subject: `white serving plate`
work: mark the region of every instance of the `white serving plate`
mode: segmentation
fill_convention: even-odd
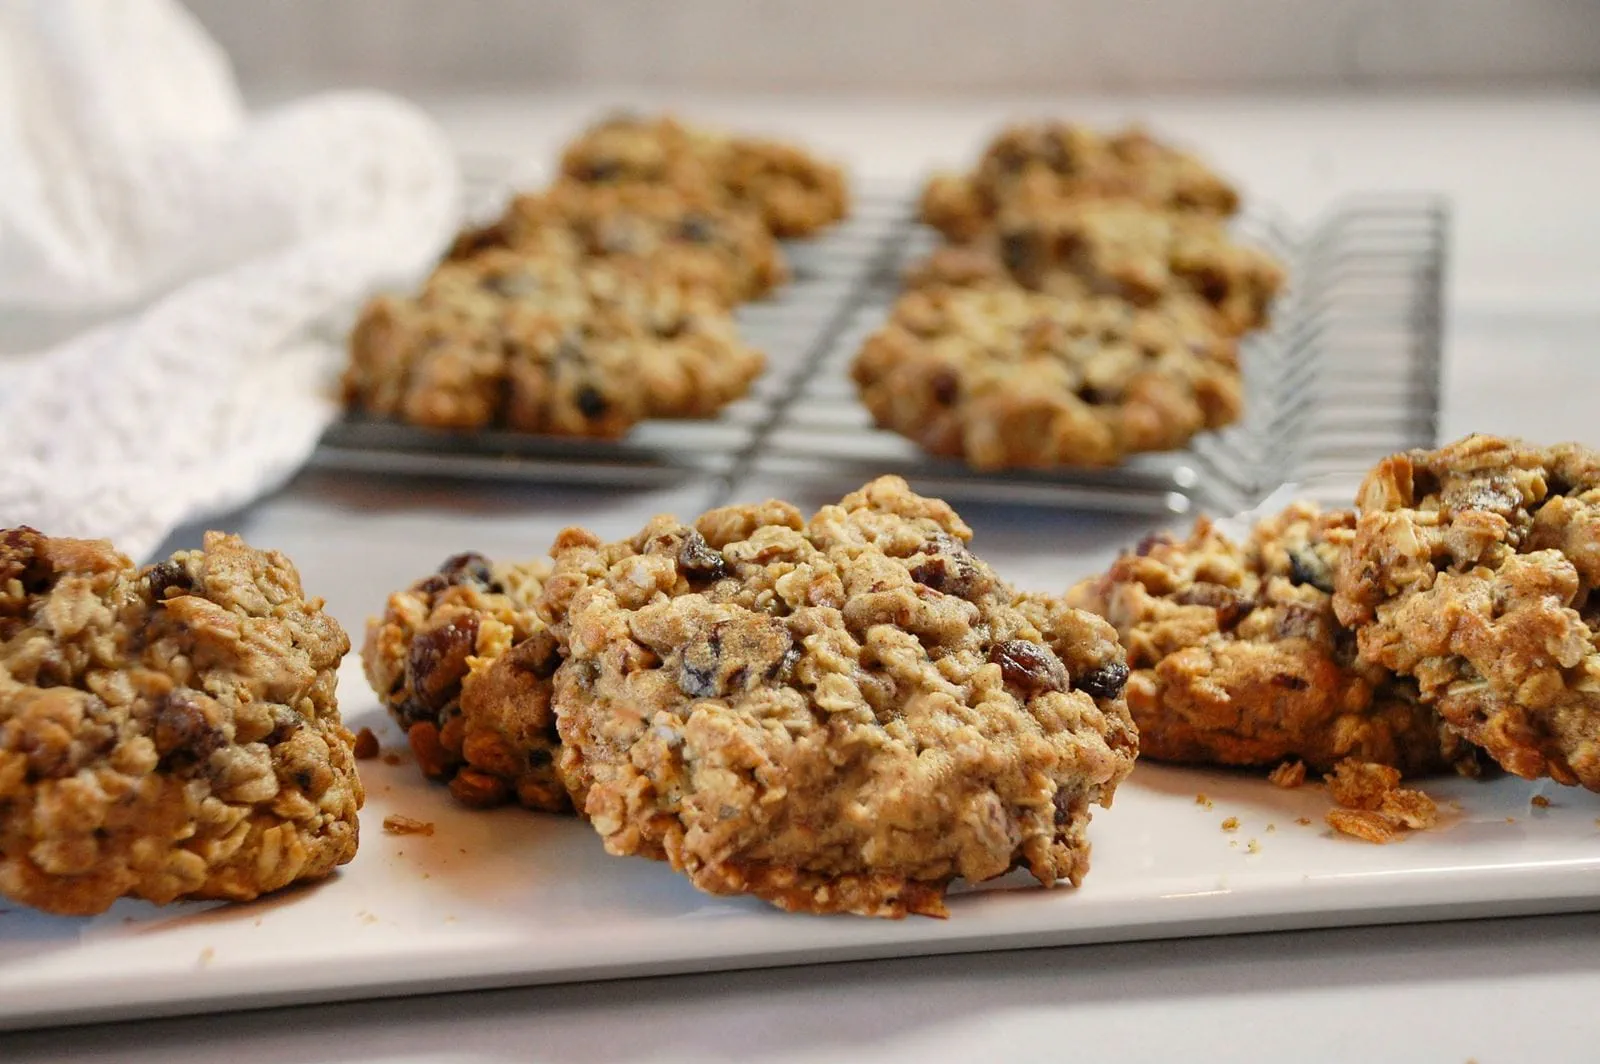
[[[1255,777],[1142,764],[1093,825],[1094,866],[1082,889],[1040,890],[1019,881],[955,896],[949,920],[914,918],[899,922],[784,914],[755,901],[702,896],[662,864],[606,856],[596,835],[580,822],[508,809],[485,814],[455,807],[443,790],[424,782],[408,763],[364,762],[369,788],[361,854],[333,880],[249,905],[181,905],[165,909],[129,902],[93,919],[54,918],[16,909],[0,914],[0,1029],[445,990],[868,958],[1325,926],[1600,909],[1600,794],[1507,778],[1488,783],[1441,779],[1426,786],[1446,807],[1442,826],[1384,847],[1333,836],[1321,820],[1328,803],[1320,786],[1285,792]],[[352,723],[378,726],[387,749],[399,745],[350,658],[340,678]],[[432,837],[386,835],[379,825],[390,812],[434,823]],[[1221,828],[1227,817],[1239,818],[1236,832]]]

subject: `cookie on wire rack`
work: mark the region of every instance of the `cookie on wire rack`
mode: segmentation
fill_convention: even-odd
[[[588,185],[567,181],[541,192],[515,195],[495,222],[461,232],[447,253],[447,260],[468,259],[488,249],[505,248],[523,254],[575,264],[598,260],[623,266],[657,284],[673,283],[732,305],[764,296],[788,280],[789,272],[782,250],[758,220],[706,193],[646,184]]]
[[[567,180],[602,186],[657,185],[710,197],[751,212],[778,237],[810,236],[843,218],[849,210],[849,193],[842,170],[802,149],[780,141],[727,134],[688,125],[669,115],[652,117],[619,113],[602,119],[581,133],[563,152],[561,170]]]
[[[943,502],[914,495],[900,479],[886,476],[808,518],[782,502],[713,510],[688,526],[663,516],[629,540],[606,544],[581,529],[562,533],[541,602],[566,656],[553,681],[565,779],[609,851],[664,859],[708,893],[756,895],[789,910],[885,916],[945,914],[943,895],[951,880],[983,881],[1021,865],[1045,885],[1080,881],[1087,870],[1090,805],[1108,803],[1137,754],[1137,739],[1121,695],[1126,669],[1110,625],[1048,596],[1017,593],[968,550],[969,530]]]
[[[936,174],[926,185],[920,198],[920,218],[952,240],[969,241],[991,229],[1000,210],[1024,181],[1041,182],[1062,199],[1110,198],[1131,200],[1156,209],[1225,217],[1238,210],[1238,190],[1194,155],[1160,141],[1138,126],[1103,133],[1085,125],[1061,121],[1042,121],[1013,125],[1003,130],[986,147],[971,174]]]
[[[766,364],[763,355],[744,344],[724,306],[708,296],[605,262],[578,265],[497,248],[441,265],[416,297],[378,297],[365,308],[352,334],[343,387],[346,404],[357,410],[430,428],[458,430],[493,428],[566,436],[618,438],[644,418],[708,418],[744,394]]]
[[[1544,447],[1513,439],[1475,434],[1438,449],[1405,452],[1379,462],[1361,486],[1357,500],[1361,513],[1353,544],[1339,567],[1334,605],[1342,622],[1357,628],[1362,657],[1414,679],[1443,718],[1512,773],[1600,790],[1600,538],[1600,453],[1575,444]]]
[[[1222,326],[1234,336],[1268,325],[1271,305],[1287,281],[1283,266],[1264,250],[1236,241],[1218,220],[1205,216],[1176,214],[1124,201],[1063,199],[1036,182],[1025,183],[998,214],[994,247],[1006,272],[1026,287],[1047,291],[1063,281],[1083,284],[1090,293],[1114,295],[1142,306],[1177,297],[1198,299],[1214,309]]]
[[[851,368],[860,396],[878,424],[912,439],[931,454],[958,458],[979,469],[1111,466],[1132,453],[1181,449],[1198,433],[1229,425],[1240,417],[1244,398],[1235,341],[1220,331],[1207,307],[1179,300],[1142,308],[1112,297],[1057,297],[999,282],[971,287],[932,285],[908,292],[895,303],[888,322],[865,341]]]

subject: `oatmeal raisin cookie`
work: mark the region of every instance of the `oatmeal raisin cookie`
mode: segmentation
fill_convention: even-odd
[[[366,307],[352,334],[343,394],[351,408],[432,428],[462,430],[502,427],[521,432],[616,438],[644,418],[704,418],[744,395],[765,364],[763,356],[740,341],[731,317],[718,302],[670,283],[656,283],[603,263],[575,267],[553,259],[529,258],[505,249],[493,249],[439,267],[416,298],[379,297]]]
[[[1203,308],[1173,304],[1140,308],[1110,297],[1060,298],[1006,285],[980,288],[935,287],[907,292],[895,305],[889,322],[866,340],[851,369],[863,401],[879,425],[910,437],[930,453],[961,458],[978,469],[1110,465],[1131,453],[1182,448],[1196,433],[1235,422],[1243,404],[1235,340],[1221,334]]]
[[[447,261],[470,258],[492,248],[506,248],[522,254],[568,263],[602,261],[649,278],[652,282],[677,284],[731,305],[765,295],[788,280],[787,260],[769,232],[755,219],[708,196],[645,184],[589,185],[566,181],[540,193],[516,195],[493,224],[461,233],[447,254]]]
[[[1046,121],[1012,126],[1002,131],[986,148],[972,174],[935,174],[923,191],[920,217],[953,240],[970,240],[991,228],[997,212],[1023,181],[1040,181],[1061,198],[1111,198],[1131,200],[1157,209],[1220,216],[1232,215],[1239,207],[1238,191],[1193,155],[1162,143],[1137,126],[1106,134],[1076,123]]]
[[[362,790],[353,762],[353,737],[341,724],[335,696],[336,671],[350,641],[317,599],[306,600],[295,567],[279,553],[252,550],[236,537],[208,532],[202,548],[139,569],[104,541],[51,538],[26,527],[0,531],[0,895],[52,913],[91,916],[125,895],[163,904],[181,899],[248,900],[295,883],[326,877],[356,854]]]
[[[659,185],[710,197],[754,213],[776,237],[809,236],[846,216],[849,194],[842,171],[795,146],[761,138],[729,135],[688,126],[669,116],[649,117],[616,114],[593,125],[568,146],[562,157],[562,173],[572,181],[604,186]]]
[[[1204,216],[1173,214],[1122,201],[1062,200],[1025,186],[999,213],[994,246],[1004,268],[1024,286],[1042,291],[1082,285],[1091,293],[1118,296],[1141,306],[1176,297],[1197,298],[1215,309],[1224,328],[1237,336],[1268,323],[1270,305],[1285,283],[1284,268],[1263,250],[1234,241],[1220,222]]]
[[[690,526],[662,516],[630,540],[605,544],[578,528],[562,533],[541,604],[568,656],[554,677],[566,779],[610,852],[664,858],[708,893],[753,894],[789,910],[892,916],[944,913],[944,889],[954,877],[983,881],[1022,865],[1044,884],[1081,880],[1087,868],[1090,804],[1107,804],[1137,755],[1137,738],[1121,696],[1126,669],[1110,626],[1051,597],[1017,593],[968,551],[969,530],[946,504],[914,495],[899,478],[885,477],[806,518],[782,502],[710,511]]]
[[[1600,454],[1574,444],[1545,447],[1479,434],[1432,451],[1413,451],[1386,459],[1369,474],[1357,495],[1361,516],[1353,546],[1339,568],[1335,606],[1342,622],[1358,628],[1362,657],[1413,678],[1444,719],[1514,774],[1600,789],[1600,540]]]
[[[1069,604],[1102,615],[1115,624],[1133,670],[1127,688],[1128,705],[1140,730],[1143,757],[1174,762],[1267,767],[1294,759],[1325,772],[1347,757],[1394,767],[1410,776],[1453,766],[1469,774],[1476,770],[1472,751],[1421,702],[1414,684],[1356,660],[1354,636],[1336,623],[1330,600],[1334,571],[1356,521],[1349,511],[1320,512],[1309,503],[1295,503],[1279,514],[1259,521],[1243,545],[1226,538],[1208,519],[1201,519],[1186,540],[1154,535],[1118,559],[1107,574],[1081,582],[1067,594]]]
[[[456,799],[479,808],[515,801],[531,809],[559,812],[571,809],[567,791],[556,769],[559,744],[551,702],[551,678],[561,660],[555,641],[534,610],[547,564],[492,565],[480,555],[468,553],[449,557],[435,573],[390,596],[384,616],[369,621],[362,657],[367,680],[403,730],[424,774],[447,783]]]

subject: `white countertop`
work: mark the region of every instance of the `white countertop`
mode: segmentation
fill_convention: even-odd
[[[887,1061],[943,1059],[1306,1060],[1506,1061],[1592,1057],[1600,1027],[1590,1003],[1600,998],[1600,915],[1089,947],[597,984],[0,1036],[0,1061],[262,1061]],[[1520,99],[964,101],[938,105],[831,100],[674,99],[696,116],[793,135],[838,155],[862,175],[909,178],[935,163],[960,164],[1000,119],[1033,111],[1142,119],[1208,153],[1258,199],[1306,220],[1343,194],[1379,188],[1448,192],[1455,204],[1445,433],[1484,430],[1600,442],[1589,412],[1600,387],[1600,214],[1592,195],[1600,165],[1600,95]],[[684,496],[351,483],[329,476],[307,476],[274,498],[216,523],[288,552],[342,621],[356,630],[386,592],[459,548],[520,557],[539,552],[557,526],[578,521],[620,535]],[[621,92],[606,95],[460,98],[428,103],[465,151],[545,155],[603,102],[660,103]],[[1019,541],[1015,528],[977,528],[980,549],[1005,573],[1053,582],[1071,579],[1138,529],[1127,519],[1082,520],[1070,527],[1075,554]]]

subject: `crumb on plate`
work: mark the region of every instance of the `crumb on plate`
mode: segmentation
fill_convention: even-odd
[[[1239,818],[1235,816],[1230,816],[1221,822],[1221,829],[1226,832],[1231,832],[1235,831],[1239,828],[1240,824]]]
[[[1395,841],[1408,831],[1429,829],[1438,822],[1437,804],[1423,792],[1399,787],[1400,772],[1390,766],[1346,759],[1335,766],[1335,771],[1325,776],[1330,796],[1339,807],[1326,813],[1326,822],[1338,832],[1378,844]]]
[[[399,814],[390,814],[384,818],[383,827],[386,832],[397,835],[407,835],[418,834],[431,837],[434,833],[434,823],[422,821]]]
[[[380,745],[376,736],[369,727],[362,727],[357,733],[353,748],[353,756],[359,760],[369,760],[378,756],[380,752]]]
[[[1305,762],[1297,760],[1280,763],[1268,776],[1269,781],[1280,788],[1289,789],[1299,788],[1305,781],[1307,772]]]

